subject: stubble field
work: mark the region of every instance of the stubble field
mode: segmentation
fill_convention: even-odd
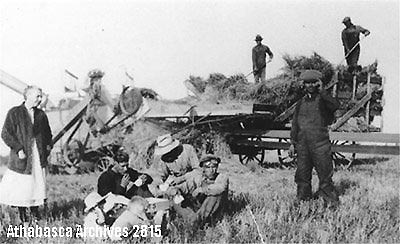
[[[298,204],[295,200],[294,169],[267,168],[252,164],[245,166],[241,165],[236,157],[225,158],[220,167],[220,171],[229,175],[230,179],[230,200],[226,210],[227,214],[213,226],[208,226],[200,230],[192,229],[180,222],[175,222],[174,229],[162,242],[177,243],[248,243],[275,242],[291,243],[296,242],[331,242],[364,243],[368,242],[379,243],[400,243],[399,196],[399,157],[383,158],[367,158],[363,164],[355,165],[348,170],[336,170],[333,180],[340,194],[340,206],[335,209],[326,209],[320,199]],[[83,223],[84,197],[95,189],[98,174],[93,173],[84,175],[49,175],[48,180],[48,219],[37,222],[40,226],[59,227],[75,227]],[[17,210],[3,205],[0,214],[0,243],[86,243],[82,238],[53,237],[29,238],[11,238],[6,236],[10,226],[19,224]],[[131,238],[120,243],[145,242],[152,241],[151,237],[143,239]],[[315,173],[313,179],[313,190],[316,190],[318,182]]]

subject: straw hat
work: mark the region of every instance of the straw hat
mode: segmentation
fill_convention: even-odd
[[[177,147],[181,143],[177,140],[172,138],[173,137],[169,134],[164,135],[160,136],[157,138],[157,142],[154,153],[156,155],[163,155],[171,151]]]
[[[87,212],[94,208],[99,203],[106,198],[107,198],[108,194],[104,196],[100,196],[97,192],[92,192],[85,198],[84,202],[86,206],[87,207],[83,210],[86,212]]]

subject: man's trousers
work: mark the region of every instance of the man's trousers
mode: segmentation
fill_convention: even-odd
[[[329,140],[325,140],[317,142],[311,142],[307,140],[299,140],[299,142],[296,146],[297,152],[297,169],[295,175],[295,181],[297,185],[297,198],[301,200],[309,200],[312,196],[312,187],[311,183],[312,177],[312,169],[315,168],[319,179],[319,188],[318,193],[322,198],[328,202],[336,202],[339,200],[332,181],[333,171],[333,165],[331,153],[331,145]]]

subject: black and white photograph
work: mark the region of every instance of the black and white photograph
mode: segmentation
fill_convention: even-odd
[[[2,0],[0,8],[0,243],[324,243],[400,243],[400,15],[400,3],[396,0],[219,0]]]

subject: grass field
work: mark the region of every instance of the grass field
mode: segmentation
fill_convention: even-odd
[[[214,226],[205,228],[201,230],[193,230],[178,222],[174,232],[169,235],[167,242],[180,243],[184,242],[217,243],[260,243],[262,237],[265,242],[331,242],[364,243],[368,242],[379,243],[400,243],[399,195],[400,183],[399,156],[387,159],[377,158],[367,159],[365,164],[354,165],[349,171],[340,170],[335,173],[334,180],[340,194],[341,203],[337,209],[325,209],[321,200],[316,200],[299,204],[295,200],[294,169],[285,169],[263,168],[257,165],[242,166],[235,157],[224,159],[219,170],[230,175],[230,198],[227,215]],[[83,223],[84,197],[95,188],[98,174],[88,175],[49,175],[48,180],[48,218],[39,222],[40,226],[73,226]],[[25,243],[84,243],[84,239],[59,237],[55,238],[6,238],[7,229],[10,224],[19,224],[17,210],[6,206],[1,206],[0,221],[0,243],[6,242]],[[313,174],[313,186],[315,191],[317,186],[317,177]],[[124,242],[145,242],[151,239],[143,240],[131,239]],[[257,231],[256,221],[261,231]]]

